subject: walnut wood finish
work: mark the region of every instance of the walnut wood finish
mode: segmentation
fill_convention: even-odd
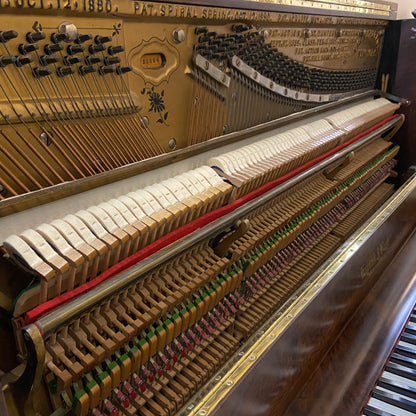
[[[252,369],[229,394],[226,401],[220,403],[213,413],[215,416],[230,415],[248,416],[261,415],[282,415],[308,382],[312,374],[317,368],[353,315],[375,284],[386,267],[391,262],[412,233],[416,225],[416,219],[414,215],[414,207],[416,203],[416,188],[398,208],[368,239],[345,265],[337,271],[333,277],[317,296],[289,326]],[[382,253],[368,273],[361,277],[362,267],[368,265],[371,258],[377,252]],[[312,414],[309,408],[294,414]],[[401,281],[390,279],[389,284],[393,287]],[[397,286],[397,294],[401,293],[404,284]],[[390,314],[388,304],[385,308],[386,316]],[[344,377],[332,385],[336,389],[338,384]],[[310,397],[315,398],[319,389]],[[330,413],[327,414],[351,414],[349,413]],[[318,410],[316,414],[323,415]],[[355,383],[353,378],[351,384]]]
[[[416,234],[413,234],[406,245],[398,254],[382,275],[355,314],[332,348],[304,388],[285,414],[285,416],[292,416],[303,414],[322,416],[329,415],[358,415],[367,401],[375,382],[378,378],[393,347],[416,301],[416,259],[414,255],[416,248]]]

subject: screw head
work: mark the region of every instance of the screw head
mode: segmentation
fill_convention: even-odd
[[[77,39],[78,35],[78,31],[77,27],[73,24],[69,22],[63,22],[59,25],[58,29],[58,33],[63,34],[61,33],[66,34],[66,38],[65,42],[70,43],[68,42],[72,42]]]
[[[178,43],[182,43],[185,39],[186,38],[185,31],[182,29],[176,28],[173,30],[172,37],[174,42],[180,44]]]
[[[51,134],[49,133],[43,132],[39,135],[39,139],[47,146],[50,146],[52,143]]]
[[[141,122],[144,127],[148,127],[150,122],[149,123],[149,118],[146,116],[145,116],[141,118]]]
[[[169,147],[172,151],[173,150],[176,148],[176,140],[175,138],[171,138],[169,141]]]

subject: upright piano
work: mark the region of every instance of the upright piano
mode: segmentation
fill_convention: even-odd
[[[412,103],[415,85],[405,59],[413,23],[396,23],[397,4],[383,1],[345,0],[187,0],[182,2],[126,0],[0,0],[0,387],[0,414],[7,416],[78,416],[333,415],[384,414],[371,401],[380,389],[372,391],[410,315],[404,334],[411,334],[412,311],[416,302],[415,215],[416,183],[413,136],[414,120]]]

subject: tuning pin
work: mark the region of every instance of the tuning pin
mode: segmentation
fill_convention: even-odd
[[[81,62],[81,58],[77,56],[65,56],[63,59],[64,64],[68,66],[74,65]]]
[[[55,55],[44,55],[39,58],[39,61],[42,66],[46,66],[57,63],[59,61],[59,57]]]
[[[196,27],[195,30],[195,34],[197,35],[206,34],[208,32],[208,28],[206,27]]]
[[[69,40],[66,33],[53,33],[51,36],[51,41],[56,44],[61,42]]]
[[[79,35],[75,41],[75,43],[80,44],[92,39],[92,35],[90,34],[86,34],[82,35]]]
[[[114,56],[110,57],[106,57],[104,61],[105,65],[112,65],[119,64],[121,61],[120,57]]]
[[[107,47],[103,44],[97,44],[95,45],[91,44],[88,49],[90,54],[93,54],[104,51],[106,48]]]
[[[58,43],[54,44],[50,44],[46,45],[45,44],[44,51],[47,55],[52,55],[52,54],[63,50],[63,45],[62,45]]]
[[[65,77],[66,76],[74,73],[75,72],[74,68],[70,67],[66,66],[68,67],[61,67],[57,68],[57,75],[61,78]]]
[[[232,30],[237,33],[240,33],[249,30],[249,26],[244,24],[237,24],[232,26]]]
[[[113,66],[101,66],[100,65],[99,70],[100,75],[105,75],[107,74],[116,72],[116,68]]]
[[[16,61],[15,64],[17,67],[21,67],[25,65],[29,64],[33,62],[33,58],[29,55],[27,56],[20,56],[16,57]]]
[[[42,40],[46,38],[46,34],[43,32],[30,32],[26,34],[26,38],[27,42],[31,43],[35,43]]]
[[[36,44],[20,44],[18,48],[20,53],[23,55],[25,55],[39,49],[39,46]]]
[[[109,46],[107,52],[108,50],[108,54],[112,56],[113,55],[123,52],[125,50],[124,46],[120,45],[116,46]]]
[[[3,55],[5,56],[0,56],[0,67],[5,67],[16,62],[16,57],[12,55]]]
[[[96,44],[100,44],[107,43],[111,41],[112,41],[112,36],[103,36],[97,35],[96,37],[95,35],[94,41]]]
[[[1,31],[0,34],[0,42],[5,43],[12,39],[16,38],[18,35],[18,33],[17,32],[13,30],[8,30],[10,31]]]
[[[85,47],[81,45],[77,45],[77,44],[75,45],[70,45],[67,47],[67,51],[69,55],[74,55],[83,52],[85,49]]]
[[[47,68],[41,68],[37,67],[32,70],[32,72],[34,77],[38,79],[52,74],[52,73],[51,69]]]
[[[103,58],[99,56],[92,55],[85,57],[85,63],[88,65],[92,65],[97,64],[102,62]]]
[[[97,67],[96,67],[92,65],[85,66],[83,65],[79,67],[79,71],[80,75],[84,75],[95,72],[97,71]]]
[[[118,66],[116,69],[117,74],[120,75],[127,73],[132,71],[132,66]]]

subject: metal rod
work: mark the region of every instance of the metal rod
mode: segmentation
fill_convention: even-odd
[[[344,149],[275,188],[218,219],[152,255],[126,270],[109,279],[82,295],[61,306],[39,319],[36,324],[42,333],[44,338],[51,334],[54,330],[68,321],[91,309],[94,305],[103,301],[118,291],[138,280],[144,275],[149,273],[156,268],[180,255],[193,246],[212,237],[230,226],[240,219],[246,216],[251,212],[302,181],[324,169],[349,153],[379,137],[382,133],[395,126],[403,118],[397,117],[369,134],[362,139]]]

